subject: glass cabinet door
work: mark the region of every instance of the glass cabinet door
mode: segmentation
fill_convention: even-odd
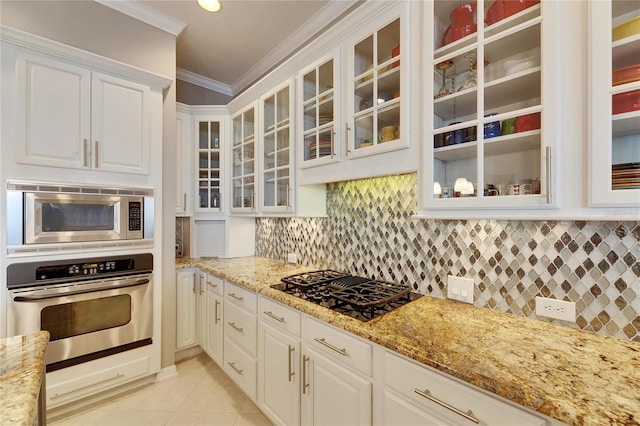
[[[300,74],[300,91],[302,110],[302,143],[300,159],[300,167],[307,167],[322,164],[337,160],[336,133],[336,125],[338,116],[337,105],[338,99],[336,86],[337,70],[337,55],[323,60],[318,64],[312,66]]]
[[[347,129],[348,135],[348,154],[354,156],[367,155],[372,152],[366,148],[393,144],[400,141],[401,121],[401,64],[406,63],[401,60],[401,18],[397,17],[381,26],[374,32],[361,39],[353,46],[350,85],[353,89],[350,116]]]
[[[591,26],[589,33],[593,35],[589,43],[591,50],[591,152],[591,204],[595,206],[622,206],[640,207],[640,2],[634,1],[612,0],[612,1],[589,2]]]
[[[253,211],[255,208],[255,140],[255,105],[252,106],[239,113],[232,118],[233,135],[232,146],[232,209],[239,211]]]
[[[291,85],[288,81],[286,85],[263,97],[261,102],[262,112],[262,178],[263,184],[262,207],[267,209],[286,210],[292,206],[292,179],[291,142],[292,138],[291,115],[293,102]]]
[[[538,0],[519,2],[479,1],[475,3],[459,1],[435,1],[427,15],[432,18],[434,34],[430,39],[433,48],[432,61],[426,62],[433,75],[432,91],[426,95],[432,102],[432,132],[427,142],[426,151],[433,162],[433,175],[426,181],[425,205],[450,208],[460,203],[443,199],[464,199],[463,204],[492,208],[511,205],[520,206],[547,206],[551,204],[550,194],[551,148],[542,141],[544,88],[542,84],[543,7]]]
[[[196,131],[198,136],[197,149],[197,163],[198,205],[198,209],[221,209],[222,205],[221,186],[221,121],[196,120]]]

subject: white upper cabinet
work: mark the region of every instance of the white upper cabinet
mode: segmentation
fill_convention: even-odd
[[[181,216],[188,216],[193,212],[192,203],[192,176],[191,172],[192,168],[192,160],[191,127],[191,118],[187,110],[186,112],[183,106],[178,105],[176,115],[176,215]]]
[[[225,207],[224,192],[222,188],[224,168],[223,169],[224,148],[227,143],[227,130],[228,116],[220,115],[211,116],[195,116],[194,121],[196,135],[196,180],[197,184],[196,197],[196,212],[220,212]]]
[[[232,167],[231,180],[231,211],[235,213],[255,213],[257,204],[256,193],[256,178],[257,168],[255,156],[256,152],[257,104],[254,102],[233,116],[232,117],[232,128],[233,130],[231,152],[231,163]]]
[[[425,5],[425,28],[434,28],[425,32],[424,64],[425,74],[431,76],[424,85],[424,168],[420,180],[423,207],[431,215],[446,217],[487,216],[506,216],[548,214],[547,209],[557,207],[556,196],[558,181],[555,175],[555,153],[558,147],[559,111],[559,86],[557,54],[558,14],[556,1],[533,1],[521,2],[479,1],[473,4],[460,1],[436,1]]]
[[[261,183],[260,210],[265,213],[274,212],[288,212],[293,211],[295,192],[293,185],[294,170],[293,141],[294,132],[293,119],[293,109],[295,101],[293,80],[288,80],[260,98],[260,159]]]
[[[17,103],[17,161],[24,164],[136,174],[149,174],[150,138],[150,87],[96,72],[50,57],[19,51],[16,59]]]
[[[598,207],[640,207],[640,21],[640,2],[613,0],[589,2],[590,92],[590,168],[591,172],[590,189],[590,205]]]

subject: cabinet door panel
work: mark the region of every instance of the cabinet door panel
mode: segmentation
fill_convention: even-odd
[[[149,167],[150,143],[149,139],[150,91],[149,87],[133,83],[113,77],[95,73],[93,80],[92,128],[93,164],[94,168],[106,171],[141,174],[149,174]]]
[[[17,161],[21,163],[72,168],[89,168],[89,160],[86,156],[90,135],[90,116],[91,74],[88,70],[62,62],[20,52],[17,59],[17,85],[19,92],[17,96],[17,139],[20,146],[17,151]]]
[[[176,304],[176,316],[177,320],[176,333],[176,349],[182,349],[196,344],[196,319],[195,315],[196,307],[195,280],[195,276],[194,272],[188,271],[177,273]]]

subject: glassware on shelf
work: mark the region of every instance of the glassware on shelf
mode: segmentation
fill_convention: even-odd
[[[436,69],[440,70],[442,74],[442,85],[439,92],[433,97],[436,99],[449,95],[454,92],[447,87],[447,81],[446,70],[450,68],[453,64],[452,60],[448,60],[439,63],[436,65]],[[453,78],[455,81],[455,76]]]

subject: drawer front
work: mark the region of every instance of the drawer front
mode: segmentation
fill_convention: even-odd
[[[207,274],[205,280],[205,281],[207,285],[207,290],[216,294],[221,295],[223,294],[224,281],[221,279],[217,277],[210,274]]]
[[[275,327],[286,331],[298,337],[300,336],[300,314],[296,311],[264,297],[260,297],[258,303],[258,315],[261,321],[263,321]]]
[[[546,425],[547,421],[513,405],[509,404],[446,376],[402,358],[397,355],[385,351],[384,364],[384,373],[385,387],[392,389],[427,412],[433,413],[456,422],[464,419],[467,414],[479,420],[481,424],[499,424],[504,425],[517,424],[522,426],[529,425]]]
[[[234,304],[245,309],[250,312],[256,313],[257,307],[257,294],[249,290],[233,284],[227,282],[224,287],[225,302],[229,302]]]
[[[364,342],[345,332],[309,318],[305,318],[304,329],[305,342],[309,345],[332,359],[336,360],[368,376],[371,376],[372,364],[372,348],[371,344]]]
[[[224,351],[224,366],[223,368],[226,373],[243,391],[252,401],[256,402],[257,376],[257,361],[238,346],[233,343],[230,339],[225,338]]]
[[[255,356],[257,343],[257,325],[256,316],[243,310],[232,304],[226,304],[224,308],[224,336],[228,338]]]

